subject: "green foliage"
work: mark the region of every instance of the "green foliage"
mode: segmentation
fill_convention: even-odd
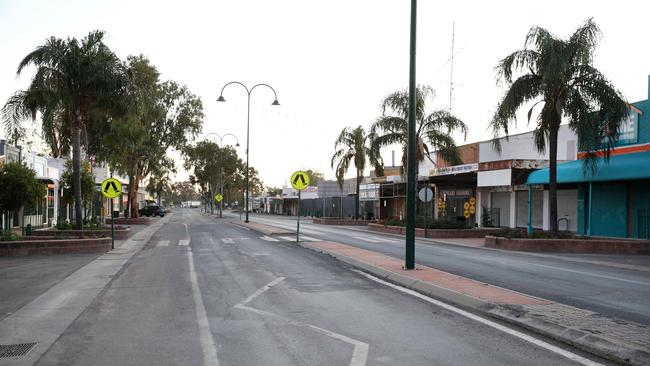
[[[421,216],[417,216],[415,222],[415,227],[424,229],[425,227],[429,229],[470,229],[470,227],[467,227],[464,221],[438,220]],[[383,221],[383,226],[406,226],[405,220],[400,220],[391,219]]]
[[[494,224],[493,224],[491,216],[488,208],[486,205],[482,205],[482,215],[481,217],[482,227],[493,227]]]
[[[278,187],[266,187],[267,194],[270,196],[278,196],[282,194],[282,188]]]
[[[119,107],[123,96],[124,76],[124,69],[119,59],[103,42],[104,33],[100,31],[93,31],[80,41],[75,38],[61,39],[52,37],[25,57],[18,66],[17,75],[27,67],[34,66],[36,71],[27,89],[18,91],[12,95],[2,109],[2,118],[7,132],[15,140],[20,139],[21,122],[29,118],[35,121],[37,113],[41,112],[43,137],[49,146],[54,157],[60,157],[67,153],[72,145],[75,176],[80,170],[81,145],[85,145],[88,153],[93,154],[97,144],[112,118],[123,112]],[[81,187],[75,187],[75,205],[79,228],[81,228]]]
[[[310,186],[317,186],[318,182],[320,182],[324,180],[324,174],[318,171],[310,169],[306,169],[308,170],[304,170],[304,171],[308,176],[310,180]]]
[[[0,241],[15,241],[20,240],[20,237],[14,233],[9,230],[2,230],[0,233]]]
[[[84,206],[85,205],[92,202],[95,191],[95,179],[90,162],[86,161],[82,161],[81,166],[81,194]],[[66,161],[65,170],[61,175],[60,182],[60,186],[63,187],[63,195],[62,199],[63,203],[71,203],[75,199],[73,194],[75,187],[73,176],[73,165],[71,160]]]
[[[500,102],[490,124],[493,131],[495,148],[500,149],[499,135],[503,130],[507,137],[510,124],[516,122],[516,113],[520,108],[533,104],[528,113],[528,124],[536,107],[541,107],[535,122],[534,139],[537,150],[543,153],[549,144],[550,176],[550,212],[551,232],[558,233],[557,223],[556,172],[558,131],[563,118],[569,121],[569,128],[577,134],[579,150],[586,151],[585,170],[591,169],[591,173],[596,172],[596,151],[604,150],[606,158],[618,139],[621,123],[629,114],[628,104],[621,94],[605,76],[593,66],[595,48],[601,37],[600,30],[592,19],[588,19],[568,40],[558,38],[545,29],[538,27],[531,28],[526,37],[524,49],[513,52],[498,63],[497,70],[501,81],[507,84],[508,90]]]
[[[172,185],[172,196],[171,201],[176,205],[180,206],[181,202],[191,201],[198,200],[200,196],[196,189],[195,185],[188,181],[184,182],[177,182]]]
[[[67,220],[63,220],[61,217],[57,222],[56,227],[55,225],[56,230],[72,230],[74,229],[74,225],[70,222]]]
[[[418,165],[426,158],[431,159],[429,154],[435,151],[445,160],[452,165],[462,163],[456,145],[451,134],[455,132],[462,132],[466,138],[467,128],[464,122],[445,110],[438,110],[426,115],[425,101],[434,93],[432,87],[418,86],[416,93],[416,165]],[[382,115],[373,124],[370,131],[372,154],[376,158],[373,164],[378,175],[383,175],[383,163],[379,152],[381,148],[395,144],[401,144],[403,152],[402,157],[402,169],[406,169],[407,161],[408,121],[408,90],[393,92],[382,101]]]
[[[4,188],[0,192],[0,211],[17,211],[23,206],[29,208],[34,207],[45,199],[46,191],[45,185],[36,179],[36,173],[25,164],[15,162],[6,164],[0,167],[0,186]]]
[[[506,230],[492,234],[491,235],[499,237],[510,238],[517,238],[540,239],[589,239],[589,237],[583,236],[578,236],[570,232],[558,232],[555,236],[553,233],[545,231],[534,231],[529,235],[526,230],[514,229],[509,229],[511,230]]]

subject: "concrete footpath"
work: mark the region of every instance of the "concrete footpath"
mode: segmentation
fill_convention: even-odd
[[[26,356],[0,359],[0,365],[33,365],[50,347],[78,316],[84,311],[111,280],[115,277],[130,258],[143,248],[154,233],[162,226],[169,221],[173,213],[155,223],[140,230],[127,240],[116,242],[116,248],[100,256],[74,272],[17,310],[0,321],[0,345],[22,345],[28,352]]]
[[[621,364],[638,365],[650,365],[650,327],[632,322],[609,318],[597,313],[531,296],[445,272],[429,267],[418,265],[416,270],[403,270],[403,260],[375,252],[338,243],[324,242],[299,243],[302,247],[331,255],[339,260],[380,278],[437,299],[460,306],[476,313],[508,322]],[[256,223],[249,223],[246,227],[264,233],[274,231],[272,226]]]

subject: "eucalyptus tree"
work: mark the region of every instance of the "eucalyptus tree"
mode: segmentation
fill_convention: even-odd
[[[427,114],[425,105],[428,98],[433,96],[433,88],[426,86],[418,86],[416,92],[416,150],[415,159],[417,172],[419,164],[427,158],[433,162],[430,155],[434,151],[446,161],[451,164],[462,163],[452,133],[462,133],[466,138],[467,128],[464,122],[445,110],[436,110]],[[382,114],[371,126],[370,135],[371,147],[374,155],[378,157],[375,169],[379,175],[383,174],[383,162],[380,157],[379,150],[383,147],[399,144],[402,146],[402,172],[407,166],[408,118],[408,90],[390,93],[381,103]]]
[[[104,42],[104,33],[100,31],[93,31],[80,41],[75,38],[62,39],[51,37],[23,58],[18,67],[17,74],[21,74],[26,67],[34,66],[36,71],[27,89],[18,91],[12,95],[2,109],[2,117],[6,130],[17,140],[22,120],[29,118],[34,120],[40,111],[45,139],[55,156],[60,156],[67,151],[67,146],[72,145],[73,161],[73,178],[76,183],[74,192],[75,210],[75,224],[77,229],[82,229],[81,162],[82,131],[96,131],[94,124],[107,122],[115,111],[123,89],[123,67],[119,59]]]
[[[593,20],[589,19],[566,40],[555,36],[545,29],[532,26],[526,37],[523,49],[515,51],[500,61],[497,67],[498,76],[506,83],[508,89],[500,102],[490,125],[494,132],[496,148],[500,148],[497,137],[502,131],[508,134],[508,126],[516,120],[516,113],[521,107],[533,105],[528,112],[529,124],[535,108],[541,104],[541,110],[536,119],[534,134],[535,146],[539,152],[545,152],[548,143],[550,168],[549,181],[550,221],[552,234],[556,235],[558,230],[557,213],[557,149],[558,133],[563,117],[567,120],[570,129],[577,133],[579,149],[586,152],[589,159],[585,159],[585,168],[595,168],[595,159],[597,151],[604,151],[606,156],[617,141],[622,121],[628,116],[629,108],[623,96],[603,74],[593,66],[595,48],[601,37],[601,32]]]
[[[331,166],[333,170],[336,164],[335,173],[339,186],[342,188],[345,175],[349,169],[351,164],[355,166],[356,178],[355,220],[359,218],[360,198],[359,192],[361,182],[367,161],[370,160],[371,164],[378,165],[377,155],[370,145],[370,137],[361,125],[354,129],[347,127],[342,130],[335,142],[335,152],[331,159]]]
[[[121,172],[129,176],[129,209],[131,217],[138,217],[137,188],[144,177],[155,172],[174,168],[173,160],[166,155],[171,148],[180,151],[184,149],[188,141],[196,137],[202,129],[204,113],[201,100],[186,88],[173,81],[160,82],[158,70],[142,55],[128,57],[126,67],[128,77],[127,81],[124,117],[112,123],[105,142],[102,147],[100,156]]]

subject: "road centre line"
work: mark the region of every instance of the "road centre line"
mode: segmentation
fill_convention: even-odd
[[[190,278],[198,325],[199,329],[200,341],[203,353],[204,366],[219,366],[217,352],[214,339],[210,327],[202,297],[198,284],[197,276],[195,270],[192,251],[187,250],[190,274]]]
[[[253,312],[259,315],[270,317],[279,320],[287,322],[289,324],[301,327],[306,327],[332,338],[345,342],[354,346],[352,357],[349,366],[365,366],[367,360],[369,348],[369,344],[351,338],[313,325],[290,319],[284,317],[270,312],[250,307],[246,305],[254,299],[265,292],[273,286],[283,281],[286,277],[279,277],[257,290],[252,294],[241,302],[234,306],[236,308]]]
[[[352,270],[371,280],[420,299],[478,322],[530,343],[544,349],[586,366],[605,366],[602,364],[591,360],[536,338],[492,321],[448,304],[434,299],[404,287],[387,282],[365,272],[358,270]]]

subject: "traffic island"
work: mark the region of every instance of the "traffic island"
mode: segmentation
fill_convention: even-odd
[[[250,222],[248,223],[238,221],[234,222],[231,221],[230,224],[232,224],[247,228],[265,235],[282,235],[295,234],[295,232],[272,226],[263,224]]]
[[[427,229],[425,234],[425,229],[421,228],[415,228],[415,237],[438,238],[480,238],[503,231],[503,229],[497,228],[478,228],[456,229]],[[405,235],[406,231],[406,227],[402,226],[395,226],[373,223],[368,223],[368,230],[378,232],[384,233]]]
[[[313,218],[313,224],[332,225],[355,226],[365,226],[376,221],[372,220],[357,220],[345,218],[329,217],[325,217],[323,218]]]
[[[611,238],[557,238],[553,239],[527,238],[510,238],[489,235],[485,237],[485,247],[497,249],[531,252],[552,252],[575,253],[612,254],[639,254],[646,255],[650,254],[650,241],[646,240],[630,240]]]
[[[55,239],[46,238],[42,239],[30,238],[29,240],[3,241],[0,242],[0,256],[38,255],[41,254],[65,254],[88,253],[99,253],[111,251],[111,237],[103,237],[101,238],[77,238]]]
[[[303,247],[326,254],[381,279],[486,316],[501,320],[571,345],[582,350],[621,364],[630,365],[650,365],[650,328],[644,325],[619,319],[610,318],[601,314],[539,298],[449,273],[425,266],[417,265],[417,270],[403,270],[403,260],[372,251],[332,242],[312,242],[298,244]]]

